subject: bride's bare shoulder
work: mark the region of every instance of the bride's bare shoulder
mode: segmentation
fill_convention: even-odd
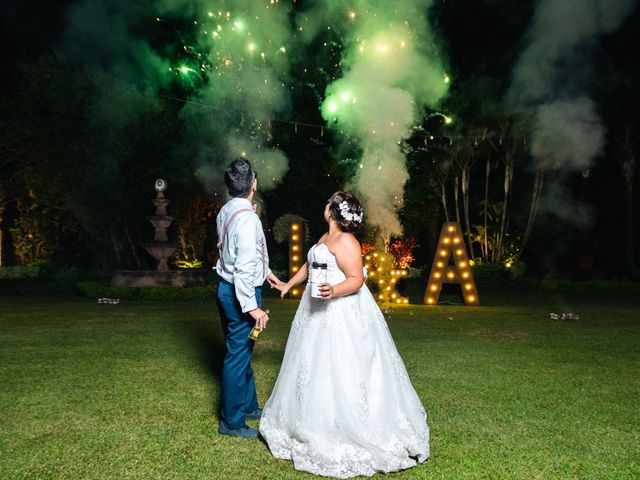
[[[353,234],[346,232],[342,232],[337,240],[341,247],[345,248],[354,249],[354,248],[360,250],[361,247],[359,242]]]

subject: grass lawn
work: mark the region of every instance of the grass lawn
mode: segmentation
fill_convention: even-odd
[[[131,302],[110,306],[79,298],[33,297],[0,297],[0,478],[207,479],[249,479],[316,478],[293,470],[291,463],[274,459],[263,442],[222,437],[216,433],[222,334],[213,300],[181,302]],[[640,479],[640,300],[622,296],[485,293],[482,307],[409,306],[390,309],[385,316],[417,391],[427,409],[432,436],[432,458],[424,464],[389,478],[496,479]],[[296,301],[266,299],[273,321],[257,343],[253,362],[261,404],[266,400],[276,379]],[[549,312],[578,312],[580,321],[566,322],[549,320]]]

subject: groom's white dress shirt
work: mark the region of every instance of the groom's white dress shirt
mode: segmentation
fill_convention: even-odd
[[[220,256],[216,265],[216,269],[221,278],[234,285],[237,298],[244,313],[258,308],[255,293],[255,287],[261,287],[270,272],[268,265],[269,261],[265,237],[260,220],[247,199],[241,198],[233,198],[224,205],[217,216],[218,248]]]

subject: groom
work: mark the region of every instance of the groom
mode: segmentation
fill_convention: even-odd
[[[248,438],[258,437],[258,431],[246,425],[246,419],[260,419],[262,411],[258,406],[254,376],[250,363],[254,342],[247,337],[254,326],[261,330],[265,328],[269,320],[267,313],[261,309],[261,286],[267,278],[272,287],[282,283],[268,268],[269,261],[265,238],[261,223],[251,202],[257,189],[257,175],[246,158],[240,157],[231,162],[225,171],[225,183],[231,198],[221,209],[216,219],[217,224],[219,259],[216,268],[219,278],[217,293],[217,304],[222,324],[226,350],[222,374],[221,409],[219,434]]]

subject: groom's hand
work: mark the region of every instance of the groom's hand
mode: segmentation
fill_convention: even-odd
[[[264,330],[269,320],[268,313],[259,308],[257,308],[247,313],[249,313],[256,322],[256,327],[260,330]]]
[[[271,288],[277,288],[280,286],[284,285],[284,281],[283,283],[275,274],[272,273],[271,272],[267,278],[268,283],[270,284]]]

